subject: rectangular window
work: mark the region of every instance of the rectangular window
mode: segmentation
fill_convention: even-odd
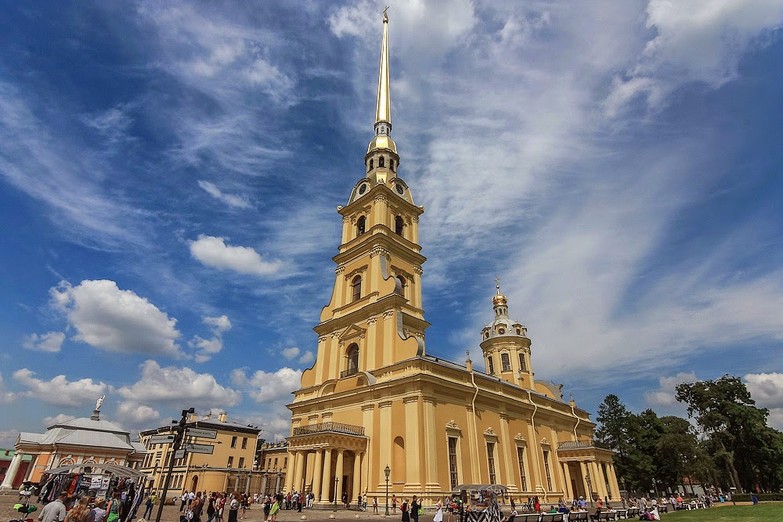
[[[525,356],[524,352],[520,352],[519,355],[519,362],[521,371],[527,371],[527,368]]]
[[[274,469],[278,469],[278,458],[275,458],[274,461]]]
[[[548,491],[552,491],[553,489],[551,476],[549,464],[549,451],[544,450],[543,453],[544,465],[546,476],[547,483],[548,487]]]
[[[511,371],[511,367],[509,354],[507,353],[502,353],[501,355],[502,371],[506,372]]]
[[[488,365],[488,373],[491,375],[495,374],[494,373],[494,365],[493,360],[491,355],[487,357]]]
[[[520,482],[521,491],[527,491],[526,476],[524,464],[524,448],[518,445],[517,450],[517,454],[521,483]]]
[[[284,466],[283,464],[284,468],[288,469],[287,468],[287,457],[285,457],[284,460]]]
[[[233,436],[231,442],[231,448],[236,448],[237,442],[237,436]]]
[[[244,467],[244,457],[240,457],[239,459],[239,463],[238,467],[241,469],[245,468]]]
[[[455,437],[448,437],[448,447],[449,465],[450,477],[451,491],[455,491],[458,485],[457,442],[459,440]]]
[[[227,465],[228,468],[232,468],[233,467],[234,457],[229,455]]]
[[[243,437],[241,447],[242,449],[246,449],[247,447],[247,443],[248,439],[245,437]]]
[[[495,462],[494,455],[494,451],[495,443],[491,442],[487,442],[486,446],[487,448],[487,453],[489,473],[489,484],[496,484]]]

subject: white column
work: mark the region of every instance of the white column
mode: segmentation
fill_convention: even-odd
[[[354,452],[354,461],[352,481],[352,492],[353,498],[349,500],[353,501],[356,500],[361,493],[361,478],[360,480],[361,472],[361,461],[359,451]]]
[[[323,450],[316,450],[314,469],[313,480],[313,487],[312,492],[316,501],[320,500],[321,496],[321,490],[323,467]]]
[[[342,479],[344,471],[344,449],[338,449],[337,459],[335,473],[335,486],[334,484],[335,492],[335,503],[339,503],[342,499]]]
[[[23,454],[19,452],[15,452],[5,476],[3,481],[0,485],[0,490],[13,489],[13,482],[22,461]]]
[[[325,451],[323,469],[321,487],[321,497],[318,499],[323,503],[328,503],[330,498],[332,485],[331,480],[331,460],[332,452],[331,448],[327,448]],[[327,492],[324,496],[323,492]]]

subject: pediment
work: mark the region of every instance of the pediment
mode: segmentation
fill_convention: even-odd
[[[341,343],[351,340],[359,338],[363,338],[367,330],[356,325],[350,325],[338,337]]]

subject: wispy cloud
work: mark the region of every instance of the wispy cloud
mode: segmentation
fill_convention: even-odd
[[[199,187],[201,188],[211,196],[216,199],[226,204],[231,207],[244,209],[251,206],[247,197],[224,193],[215,184],[200,179],[198,182]]]
[[[46,352],[58,352],[60,351],[65,338],[65,333],[61,332],[49,332],[44,334],[36,334],[34,333],[26,336],[23,342],[23,347],[27,349]]]

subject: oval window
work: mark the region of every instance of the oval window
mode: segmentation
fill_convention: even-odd
[[[498,330],[499,334],[505,334],[505,329],[503,328],[501,328]]]
[[[367,189],[367,185],[365,184],[361,184],[358,190],[358,194],[361,195],[365,193]]]
[[[401,184],[397,184],[396,183],[395,188],[398,193],[398,194],[403,195],[404,193],[404,188]]]

